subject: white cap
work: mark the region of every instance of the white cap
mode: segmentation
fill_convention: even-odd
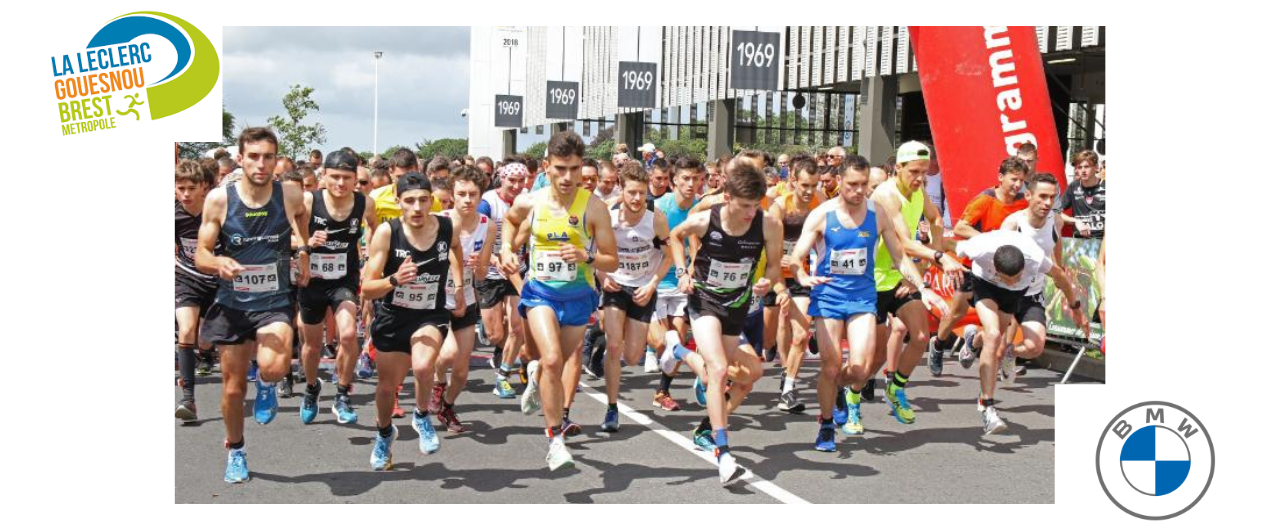
[[[654,152],[657,148],[651,143],[647,143],[640,147],[639,152]]]
[[[899,165],[918,160],[929,160],[931,151],[926,144],[916,141],[909,141],[899,146],[895,162]]]

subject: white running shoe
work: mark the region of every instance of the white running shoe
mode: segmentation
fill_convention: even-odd
[[[964,334],[960,348],[959,361],[962,367],[966,369],[970,368],[976,358],[977,354],[970,346],[974,337],[978,331],[978,327],[971,324],[965,327]]]
[[[520,400],[522,412],[527,415],[537,412],[541,407],[539,388],[537,383],[538,379],[538,375],[539,361],[535,360],[529,363],[527,371],[529,377],[529,381],[524,390]]]
[[[1000,433],[1007,429],[1007,425],[999,416],[994,406],[988,406],[982,413],[982,419],[984,431],[988,435]]]
[[[574,467],[575,464],[571,455],[567,449],[562,435],[558,435],[551,439],[548,453],[546,457],[546,461],[551,471],[556,471],[563,468],[570,467]]]
[[[745,475],[746,470],[737,464],[735,458],[730,454],[727,453],[719,458],[718,466],[719,476],[722,486],[729,486]]]
[[[676,368],[678,361],[675,357],[674,348],[679,345],[679,334],[674,330],[668,330],[665,335],[665,347],[662,355],[659,361],[659,368],[665,374],[672,375]],[[646,372],[648,364],[646,361]]]
[[[644,364],[644,373],[655,373],[659,371],[659,363],[656,352],[649,351],[647,349]]]
[[[1000,365],[1000,373],[1008,384],[1013,384],[1016,380],[1017,375],[1016,357],[1013,352],[1013,345],[1008,345],[1005,350]]]

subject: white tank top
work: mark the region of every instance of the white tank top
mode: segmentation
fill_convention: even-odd
[[[473,232],[464,232],[459,228],[459,238],[464,261],[474,255],[478,255],[482,249],[487,238],[490,220],[488,216],[478,213],[479,218]],[[477,303],[474,282],[475,284],[473,269],[468,267],[464,267],[464,280],[463,284],[465,300],[468,307]],[[447,280],[446,301],[446,309],[454,309],[455,304],[452,293],[456,286],[451,269]],[[447,216],[453,214],[452,209],[441,214]]]
[[[1041,228],[1035,228],[1030,224],[1029,217],[1026,209],[1013,213],[1010,217],[1014,219],[1018,231],[1031,237],[1051,260],[1054,254],[1057,238],[1054,219],[1050,217]],[[1036,275],[1027,291],[1029,297],[1043,292],[1045,280],[1045,275]]]
[[[491,219],[496,225],[496,234],[493,246],[494,250],[493,255],[496,256],[500,255],[499,250],[502,243],[501,241],[502,225],[510,205],[500,197],[496,189],[487,192],[482,195],[481,200],[489,205]],[[507,277],[501,273],[499,268],[491,265],[485,278],[496,280],[501,280]]]
[[[631,287],[639,287],[652,280],[662,259],[662,253],[654,244],[655,233],[653,224],[654,214],[652,210],[646,210],[637,226],[626,226],[623,217],[623,206],[610,209],[611,222],[617,243],[619,264],[617,270],[609,274],[610,278],[621,285]]]

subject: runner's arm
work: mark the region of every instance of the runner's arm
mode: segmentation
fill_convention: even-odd
[[[453,312],[455,316],[462,316],[465,312],[467,307],[463,291],[464,288],[462,284],[464,261],[463,252],[460,235],[461,231],[455,223],[455,228],[452,232],[452,240],[450,244],[449,261],[450,274],[456,279],[454,291],[446,293],[446,296],[451,297],[455,300],[455,308]]]
[[[669,242],[670,230],[665,213],[660,210],[654,210],[654,221],[653,219],[655,239],[662,242],[660,248],[663,256],[651,282],[656,287],[675,261],[672,246]]]
[[[297,249],[298,277],[297,284],[301,286],[307,286],[311,277],[309,264],[310,254],[308,244],[310,236],[309,234],[308,211],[304,204],[304,194],[300,187],[281,186],[284,193],[284,200],[293,235],[291,239],[292,248]]]
[[[670,232],[668,239],[668,245],[671,249],[673,259],[677,269],[685,268],[686,263],[689,268],[685,271],[685,275],[692,275],[692,262],[687,260],[686,250],[683,243],[687,238],[691,246],[705,235],[709,225],[710,213],[705,211],[694,214],[693,212],[686,220]]]
[[[894,265],[901,273],[906,281],[917,289],[922,291],[926,289],[923,279],[910,259],[904,259],[904,247],[902,243],[900,234],[896,233],[898,229],[888,218],[891,214],[877,207],[876,214],[880,235],[886,246]],[[900,220],[901,215],[893,216]]]
[[[361,290],[362,295],[367,301],[383,297],[394,288],[388,279],[383,278],[383,273],[388,257],[391,236],[390,225],[384,224],[376,229],[369,243],[369,258],[365,265]]]
[[[605,203],[593,195],[588,200],[586,216],[594,236],[596,251],[592,267],[605,272],[615,272],[618,267],[618,252],[616,238],[611,223],[611,217]]]
[[[516,234],[522,229],[522,225],[528,218],[532,209],[530,195],[526,194],[518,196],[506,213],[502,227],[502,236],[503,246],[499,249],[501,262],[509,268],[513,262],[518,266],[518,260],[517,251],[520,246]]]
[[[220,187],[212,190],[207,195],[203,209],[202,222],[198,232],[198,242],[194,260],[197,270],[206,274],[219,274],[219,263],[223,260],[230,260],[230,258],[215,256],[213,252],[220,234],[226,211],[226,195],[225,188]]]
[[[473,274],[473,279],[483,279],[487,273],[488,268],[492,256],[493,246],[497,233],[497,225],[491,218],[487,225],[488,225],[486,238],[478,255]]]
[[[929,200],[924,200],[924,215],[928,223],[929,228],[930,240],[928,247],[938,251],[947,251],[948,247],[943,234],[943,225],[941,213],[935,204]]]
[[[785,285],[781,280],[781,261],[783,245],[783,232],[781,220],[771,215],[764,215],[764,230],[766,261],[765,277],[775,289],[780,286],[785,291]]]
[[[792,272],[798,283],[804,284],[810,276],[803,268],[798,266],[799,258],[807,256],[816,243],[821,240],[822,235],[825,231],[826,215],[811,215],[805,221],[801,234],[791,254]]]
[[[884,228],[891,228],[903,252],[907,257],[925,259],[934,262],[934,250],[910,237],[911,232],[906,225],[901,213],[901,204],[899,200],[883,191],[885,186],[895,186],[894,182],[885,182],[872,196],[878,220],[885,220]]]

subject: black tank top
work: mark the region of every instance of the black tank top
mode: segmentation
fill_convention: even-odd
[[[383,272],[384,279],[393,276],[407,257],[417,265],[418,278],[410,284],[401,284],[381,299],[380,308],[385,311],[397,313],[422,314],[446,311],[444,298],[449,265],[449,255],[453,229],[450,219],[440,216],[433,216],[439,224],[436,240],[425,250],[420,250],[412,246],[406,236],[401,218],[390,220],[391,232],[391,244]]]
[[[694,267],[695,294],[704,301],[732,308],[742,307],[749,302],[753,276],[764,246],[763,223],[763,212],[757,211],[747,231],[742,236],[733,236],[724,231],[721,216],[724,204],[712,206],[707,234],[701,239],[702,246],[695,260]]]
[[[359,257],[359,242],[362,231],[361,223],[367,206],[364,194],[354,193],[354,203],[350,214],[344,220],[335,220],[327,209],[324,199],[323,190],[313,191],[312,213],[309,223],[309,233],[313,234],[318,231],[325,231],[327,236],[325,245],[314,249],[309,258],[311,270],[311,280],[307,288],[323,288],[338,283],[358,283],[360,270]]]
[[[202,222],[202,215],[192,215],[182,206],[181,202],[175,199],[175,243],[177,247],[177,252],[175,262],[175,273],[181,273],[206,282],[212,282],[216,281],[216,276],[201,273],[195,268],[194,257],[197,245],[199,228]],[[220,249],[220,245],[215,244],[215,252]]]
[[[251,208],[241,199],[238,183],[227,185],[227,210],[220,237],[225,254],[246,269],[232,281],[220,280],[214,303],[243,311],[263,311],[290,306],[292,302],[292,286],[289,273],[290,269],[292,228],[287,217],[283,190],[280,182],[271,182],[272,192],[270,199],[261,208]]]

